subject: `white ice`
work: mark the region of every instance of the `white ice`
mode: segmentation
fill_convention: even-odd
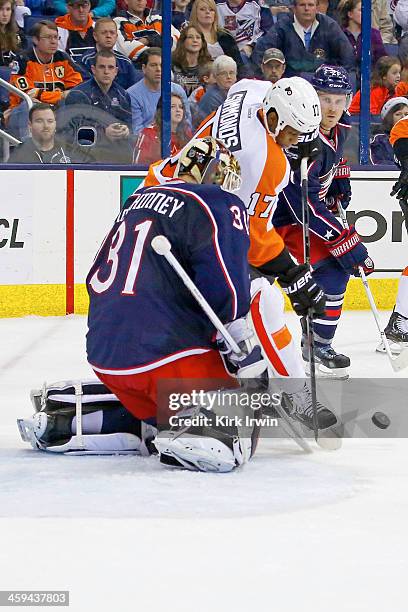
[[[0,590],[70,589],[71,612],[163,612],[265,612],[406,612],[408,484],[408,440],[387,437],[378,429],[378,439],[346,439],[341,450],[334,452],[317,451],[306,457],[291,441],[263,440],[253,460],[241,470],[228,475],[197,474],[162,468],[155,458],[119,457],[56,457],[33,451],[19,439],[15,417],[31,415],[29,389],[41,386],[42,382],[90,376],[84,349],[86,317],[73,316],[57,318],[0,319],[0,394],[2,410],[0,436]],[[396,377],[384,355],[375,354],[376,329],[370,313],[344,313],[335,347],[352,357],[352,376],[373,377]],[[290,318],[292,330],[299,336],[297,320]],[[385,325],[390,313],[380,313]],[[396,376],[407,377],[407,370]]]

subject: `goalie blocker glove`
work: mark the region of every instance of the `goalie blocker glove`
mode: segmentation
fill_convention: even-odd
[[[313,280],[310,268],[307,264],[302,264],[291,269],[283,274],[279,274],[278,279],[280,285],[289,298],[293,308],[298,316],[306,316],[310,309],[313,316],[322,316],[325,312],[326,296],[318,284]]]
[[[351,274],[359,276],[358,267],[361,266],[367,276],[374,271],[374,262],[369,256],[368,252],[355,229],[353,225],[347,229],[344,229],[340,235],[334,241],[326,241],[325,243],[329,251],[337,260],[344,269]]]

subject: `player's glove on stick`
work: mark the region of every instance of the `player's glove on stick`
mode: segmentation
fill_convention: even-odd
[[[367,249],[361,241],[359,236],[354,227],[350,226],[349,228],[343,230],[339,237],[332,241],[326,241],[325,243],[329,251],[337,260],[344,269],[352,275],[359,276],[358,266],[362,267],[366,275],[371,274],[374,270],[374,265],[373,261],[369,256]]]
[[[323,315],[325,311],[326,297],[320,286],[316,283],[312,277],[311,270],[307,264],[302,264],[291,269],[284,274],[279,274],[278,279],[280,285],[289,298],[293,308],[298,316],[306,316],[310,309],[313,316],[319,316]]]
[[[299,170],[301,162],[301,159],[307,157],[311,162],[320,155],[321,149],[320,139],[318,130],[312,133],[300,134],[296,147],[291,148],[286,152],[289,159],[292,170]]]

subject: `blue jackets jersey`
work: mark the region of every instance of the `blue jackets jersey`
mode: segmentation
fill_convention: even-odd
[[[112,116],[112,122],[122,122],[130,128],[132,119],[130,98],[127,92],[121,87],[114,82],[106,93],[100,88],[94,77],[71,89],[65,100],[65,106],[82,104],[89,105],[96,109],[101,109]]]
[[[223,322],[228,322],[247,313],[249,309],[250,285],[247,258],[249,239],[246,227],[246,209],[239,198],[212,185],[193,185],[177,180],[162,186],[142,188],[129,198],[97,255],[86,281],[90,302],[87,341],[88,360],[95,369],[105,373],[129,374],[146,371],[187,355],[202,353],[214,347],[215,329],[194,298],[165,259],[152,250],[151,241],[155,235],[164,235],[171,241],[173,253]]]
[[[350,121],[348,116],[344,113],[340,121],[332,131],[330,138],[320,132],[322,150],[317,160],[310,163],[308,169],[308,197],[310,232],[325,240],[333,240],[340,235],[343,229],[341,223],[326,206],[325,199],[331,195],[330,189],[335,171],[343,155],[344,145],[350,129]],[[273,219],[273,223],[276,228],[293,224],[302,224],[302,205],[300,183],[300,171],[291,172],[291,177],[287,186],[279,195],[278,204]]]
[[[124,89],[126,90],[143,77],[143,73],[141,71],[137,71],[132,61],[127,57],[121,53],[113,49],[113,54],[115,55],[118,72],[114,80],[114,82]],[[83,55],[78,63],[79,68],[81,69],[81,73],[84,79],[89,79],[92,75],[91,66],[95,64],[95,58],[97,51],[96,49],[84,53]]]

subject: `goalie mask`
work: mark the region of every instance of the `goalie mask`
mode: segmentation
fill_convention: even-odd
[[[206,137],[201,139],[197,138],[190,141],[181,152],[174,175],[174,177],[178,177],[184,174],[189,174],[198,184],[214,184],[229,192],[234,192],[239,190],[241,186],[241,170],[237,160],[221,141],[211,137]]]

